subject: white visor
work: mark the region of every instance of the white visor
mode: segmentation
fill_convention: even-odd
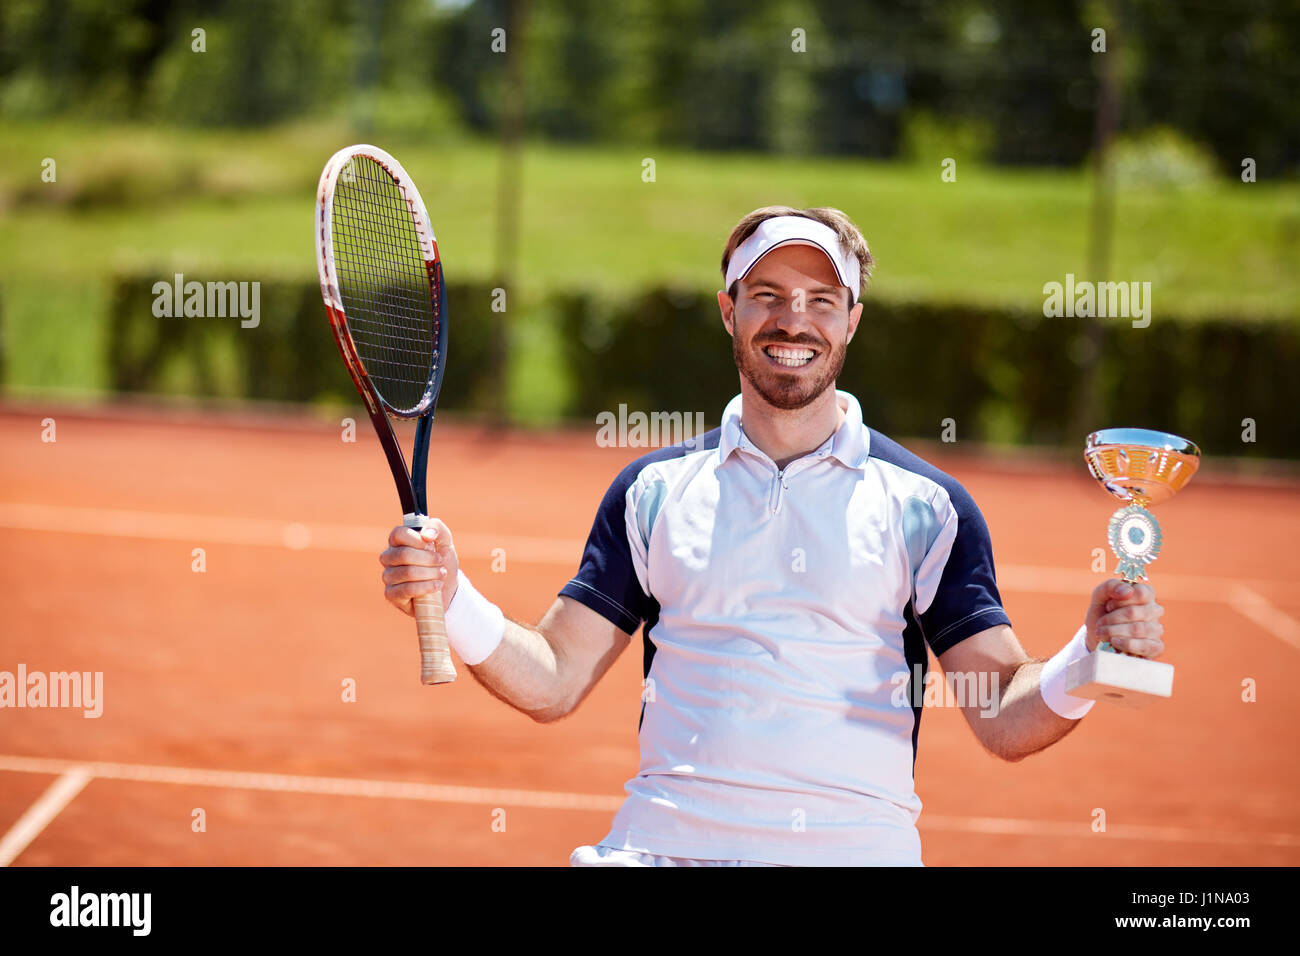
[[[724,287],[729,290],[734,282],[744,279],[761,258],[778,246],[795,244],[812,246],[821,250],[831,262],[841,285],[846,286],[852,293],[851,303],[856,303],[860,293],[860,264],[856,256],[846,254],[834,230],[820,222],[800,216],[783,216],[764,220],[750,236],[738,246],[729,260]]]

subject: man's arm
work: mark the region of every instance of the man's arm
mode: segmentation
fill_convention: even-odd
[[[496,697],[540,722],[552,722],[572,712],[597,683],[630,641],[629,635],[597,613],[571,598],[559,596],[536,627],[505,618],[503,639],[487,657],[469,668],[476,679]],[[450,531],[442,522],[432,518],[422,533],[406,527],[395,527],[389,535],[389,548],[380,555],[386,598],[403,613],[412,614],[412,598],[440,589],[449,610],[456,597],[459,581],[458,561]]]
[[[1009,625],[1000,625],[968,637],[939,656],[939,662],[946,675],[975,674],[978,679],[987,674],[995,676],[999,699],[996,708],[983,708],[978,701],[961,701],[962,709],[977,738],[992,754],[1013,762],[1046,748],[1070,732],[1080,721],[1063,718],[1047,706],[1039,690],[1040,678],[1045,661],[1029,658]],[[1101,641],[1109,641],[1117,649],[1148,658],[1158,657],[1164,649],[1160,619],[1164,609],[1155,602],[1154,591],[1146,584],[1129,585],[1112,578],[1094,590],[1085,619],[1088,649],[1092,652]],[[981,686],[980,679],[973,680],[974,686]]]
[[[1070,732],[1080,722],[1061,717],[1048,708],[1039,691],[1039,679],[1045,661],[1029,658],[1009,625],[999,625],[967,638],[939,656],[940,665],[949,680],[960,680],[962,675],[974,674],[973,687],[984,687],[990,679],[994,687],[995,703],[987,708],[978,701],[961,700],[962,710],[975,735],[989,752],[1008,761],[1017,761],[1048,746]]]
[[[536,627],[506,618],[503,642],[486,659],[470,668],[475,678],[495,696],[541,723],[548,723],[570,714],[588,694],[630,642],[629,635],[589,608],[568,597],[559,596]]]

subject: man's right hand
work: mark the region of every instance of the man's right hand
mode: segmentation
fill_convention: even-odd
[[[444,609],[452,602],[458,583],[458,560],[450,531],[440,519],[428,518],[422,531],[403,526],[393,528],[388,539],[389,547],[378,556],[385,569],[382,576],[385,587],[385,598],[403,613],[414,616],[412,599],[441,589]]]
[[[581,702],[630,642],[630,635],[599,613],[569,596],[558,596],[537,626],[523,625],[505,617],[503,638],[494,652],[474,667],[474,676],[497,696],[538,722],[551,722],[567,715]],[[450,530],[437,518],[428,518],[423,532],[402,526],[391,529],[387,549],[380,554],[386,599],[402,612],[413,616],[412,599],[441,589],[445,609],[449,607],[457,592],[459,563]]]

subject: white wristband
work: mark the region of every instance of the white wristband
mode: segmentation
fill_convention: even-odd
[[[458,573],[459,582],[452,600],[445,610],[445,624],[448,642],[465,664],[472,666],[482,662],[491,655],[504,638],[505,620],[503,612],[479,593],[473,586],[462,568]]]
[[[1081,627],[1068,644],[1045,664],[1040,674],[1040,692],[1044,701],[1053,712],[1066,719],[1081,719],[1093,706],[1096,701],[1068,694],[1065,689],[1066,674],[1069,663],[1088,657],[1087,642],[1087,625]]]

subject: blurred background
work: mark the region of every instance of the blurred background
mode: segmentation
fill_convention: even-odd
[[[1300,457],[1300,65],[1300,6],[1293,1],[923,2],[808,0],[297,0],[289,4],[248,0],[6,0],[0,13],[0,374],[6,394],[100,400],[127,395],[310,403],[328,408],[355,401],[320,308],[310,236],[314,188],[325,158],[346,143],[369,140],[396,154],[421,186],[452,283],[450,362],[440,410],[532,427],[571,423],[618,406],[703,413],[712,425],[738,382],[714,300],[721,247],[734,222],[760,204],[836,205],[858,221],[879,263],[841,385],[859,395],[870,424],[895,434],[935,438],[950,417],[964,440],[1077,448],[1086,430],[1117,422],[1186,433],[1215,456]],[[155,317],[152,285],[179,272],[188,280],[261,282],[261,323]],[[1078,280],[1151,282],[1151,324],[1044,316],[1044,283]]]

